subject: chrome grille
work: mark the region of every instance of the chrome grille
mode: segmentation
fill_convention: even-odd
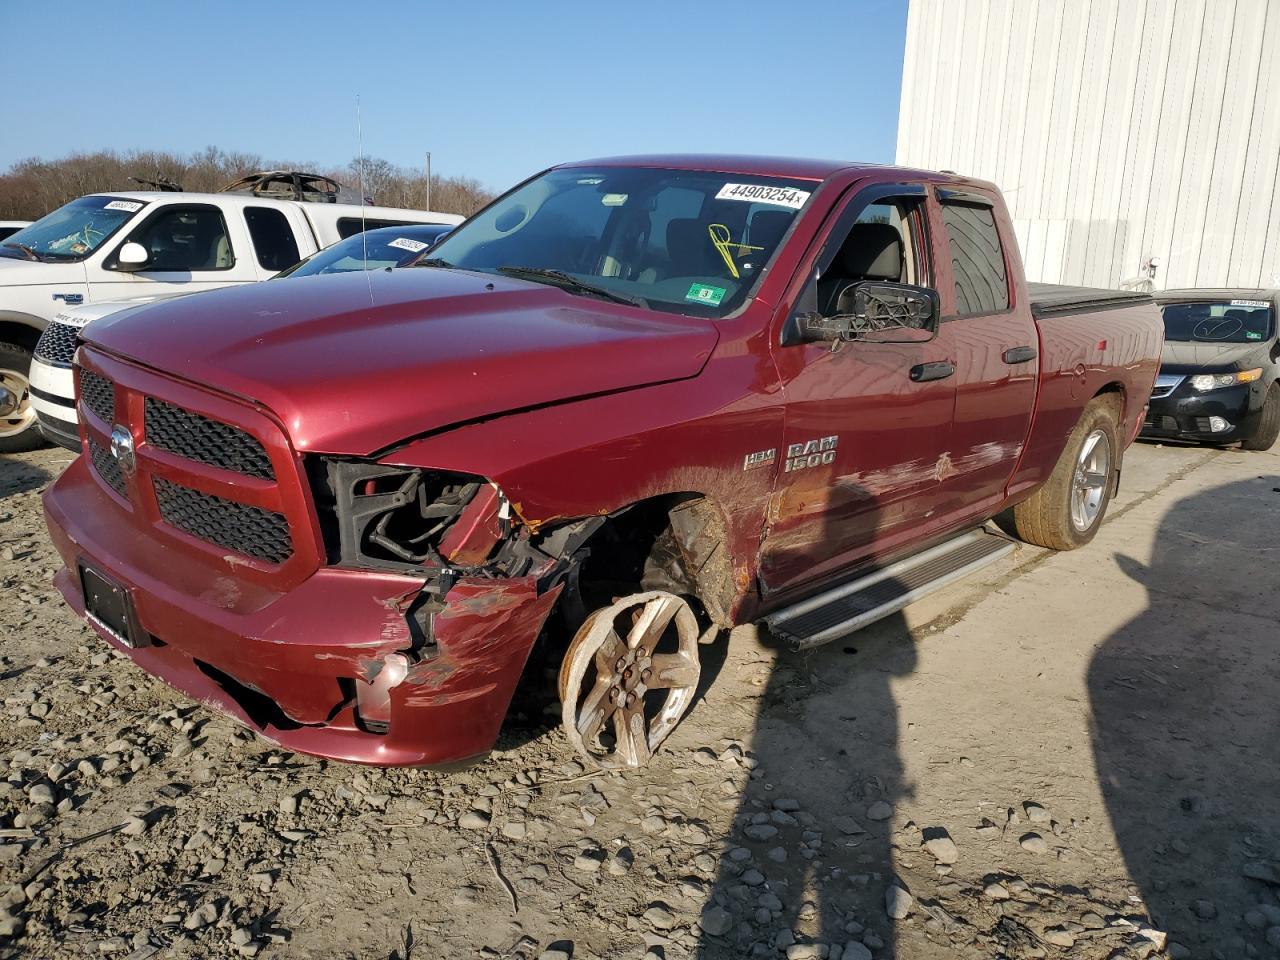
[[[115,395],[114,386],[109,380],[87,370],[82,370],[80,379],[81,395],[83,404],[109,426],[114,423],[114,409]]]
[[[38,359],[59,366],[70,366],[78,343],[79,328],[52,320],[41,334],[34,351],[34,356]]]
[[[238,553],[271,563],[282,563],[290,557],[292,551],[287,520],[283,515],[197,491],[156,476],[153,485],[161,516],[164,521],[196,537]]]
[[[259,441],[240,429],[148,396],[144,402],[146,440],[151,444],[188,459],[226,470],[266,480],[274,480],[275,476],[268,454]]]
[[[1162,374],[1157,377],[1151,396],[1152,399],[1159,399],[1169,396],[1182,382],[1186,377],[1182,375],[1168,375]]]

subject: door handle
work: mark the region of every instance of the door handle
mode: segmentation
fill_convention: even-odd
[[[919,364],[912,367],[910,371],[910,379],[915,382],[924,382],[945,379],[955,374],[955,365],[949,361],[939,361]]]
[[[1035,348],[1030,346],[1019,346],[1005,350],[1002,356],[1003,360],[1006,364],[1018,364],[1028,362],[1037,358],[1037,352]]]

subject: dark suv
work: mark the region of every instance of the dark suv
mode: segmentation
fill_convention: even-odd
[[[1157,295],[1165,323],[1165,342],[1161,366],[1142,435],[1218,443],[1240,442],[1246,450],[1269,450],[1280,434],[1280,344],[1277,339],[1277,319],[1280,290],[1188,289],[1165,291]]]

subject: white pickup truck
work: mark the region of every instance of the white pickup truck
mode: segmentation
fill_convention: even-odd
[[[366,229],[413,223],[457,224],[461,216],[404,209],[276,199],[245,194],[139,191],[89,195],[71,202],[0,242],[0,453],[29,449],[40,443],[28,374],[34,348],[47,323],[66,307],[92,302],[168,295],[265,280],[321,248]]]

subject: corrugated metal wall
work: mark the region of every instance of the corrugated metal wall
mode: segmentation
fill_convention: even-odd
[[[1139,276],[1148,258],[1160,257],[1155,286],[1280,286],[1280,0],[910,0],[897,151],[897,163],[977,175],[1000,184],[1010,204],[1030,279],[1109,287]]]

